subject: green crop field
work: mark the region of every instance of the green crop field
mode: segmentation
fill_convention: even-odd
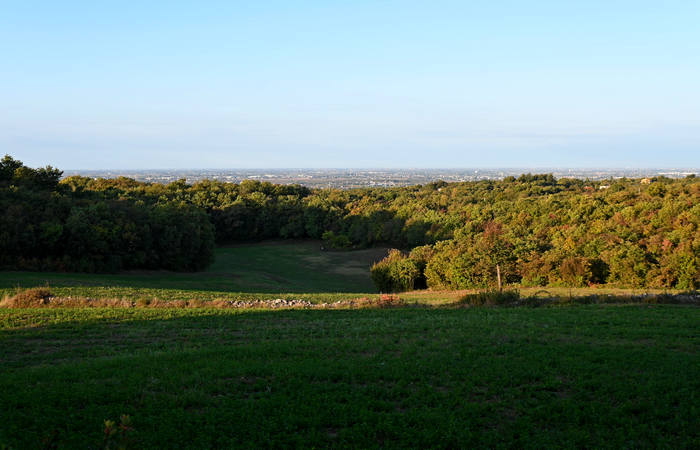
[[[249,311],[194,309],[0,309],[0,447],[35,448],[52,445],[62,448],[98,448],[104,445],[104,420],[129,414],[132,423],[123,436],[130,448],[315,447],[329,446],[382,447],[514,447],[697,448],[700,444],[700,311],[697,307],[628,305],[543,308],[402,309]]]

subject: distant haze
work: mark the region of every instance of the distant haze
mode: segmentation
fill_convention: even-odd
[[[503,179],[508,176],[518,176],[531,172],[551,173],[558,178],[576,178],[594,180],[604,180],[622,178],[639,178],[661,176],[677,178],[700,174],[700,169],[545,169],[539,171],[521,168],[487,169],[384,169],[215,169],[193,170],[92,170],[64,171],[64,176],[79,175],[97,178],[108,178],[127,177],[146,182],[167,183],[182,179],[192,183],[207,179],[228,182],[239,183],[244,180],[254,180],[279,184],[299,184],[314,188],[333,188],[390,187],[424,184],[437,181],[455,182]]]
[[[700,168],[700,3],[696,1],[507,1],[493,2],[435,1],[324,1],[94,2],[68,1],[4,2],[0,19],[0,158],[5,152],[31,166],[53,165],[65,169],[157,169],[335,167],[453,168],[457,167]]]

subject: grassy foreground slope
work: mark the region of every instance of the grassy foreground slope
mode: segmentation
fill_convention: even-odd
[[[386,256],[386,249],[379,248],[346,252],[329,252],[320,250],[320,241],[276,241],[217,248],[215,263],[205,271],[192,273],[159,271],[153,272],[124,272],[117,274],[93,274],[30,272],[0,272],[0,297],[14,293],[18,287],[24,288],[49,285],[54,293],[62,296],[109,297],[154,297],[171,300],[226,298],[273,298],[281,294],[293,294],[294,298],[311,298],[323,300],[347,297],[351,298],[376,291],[369,274],[370,264]]]
[[[413,447],[443,446],[582,447],[700,447],[700,309],[692,306],[626,306],[589,306],[532,309],[528,308],[248,311],[189,309],[0,309],[0,443],[15,448],[36,448],[47,442],[66,448],[96,448],[103,444],[103,420],[130,414],[134,430],[126,434],[133,448],[302,446]]]

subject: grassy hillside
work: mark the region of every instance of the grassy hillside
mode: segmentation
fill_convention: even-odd
[[[380,447],[480,447],[697,448],[700,444],[700,397],[700,308],[673,306],[590,306],[535,309],[524,308],[428,309],[248,312],[199,309],[58,309],[0,310],[0,445],[34,449],[51,442],[62,448],[97,448],[103,445],[103,420],[130,414],[133,429],[126,434],[132,448],[316,447],[329,446]]]
[[[156,297],[166,299],[179,299],[228,297],[233,298],[274,297],[280,294],[294,294],[294,298],[311,297],[316,299],[348,297],[375,292],[375,288],[369,276],[369,266],[386,255],[386,249],[372,249],[343,252],[321,251],[319,241],[276,241],[217,248],[215,262],[207,271],[188,273],[159,271],[155,272],[130,272],[115,274],[87,274],[31,272],[0,272],[0,297],[16,291],[17,286],[23,288],[48,285],[59,295],[72,295],[92,297]]]

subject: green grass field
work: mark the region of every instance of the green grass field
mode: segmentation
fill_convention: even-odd
[[[176,300],[227,298],[225,299],[275,298],[280,296],[325,301],[362,296],[377,292],[369,276],[370,265],[386,255],[386,249],[371,249],[348,252],[335,252],[321,251],[319,241],[293,241],[289,242],[268,242],[217,248],[215,263],[207,271],[192,273],[179,273],[162,271],[150,272],[131,272],[115,274],[88,274],[33,272],[0,272],[0,298],[15,293],[18,287],[25,288],[48,285],[56,295],[101,298],[143,297]]]
[[[577,305],[537,308],[450,308],[465,292],[418,291],[400,294],[405,302],[420,304],[396,309],[273,310],[194,308],[0,308],[0,448],[106,448],[104,421],[130,415],[132,428],[124,433],[126,448],[397,447],[520,447],[700,448],[700,307],[671,305]],[[383,256],[385,249],[323,253],[316,242],[273,242],[218,248],[216,264],[202,273],[139,272],[114,274],[83,274],[0,272],[0,299],[24,288],[48,285],[55,295],[97,298],[157,298],[163,300],[293,298],[321,302],[377,295],[369,277],[369,264]],[[640,290],[602,288],[596,289],[521,289],[522,296],[571,297],[642,294]]]
[[[320,447],[504,447],[698,448],[700,444],[700,311],[697,307],[628,305],[549,308],[516,308],[252,311],[193,309],[0,309],[0,448],[35,448],[54,443],[59,448],[100,448],[103,444],[103,420],[130,414],[133,430],[126,434],[131,448]]]

